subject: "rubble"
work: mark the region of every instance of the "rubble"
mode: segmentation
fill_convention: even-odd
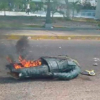
[[[98,66],[98,63],[94,63],[93,66]]]

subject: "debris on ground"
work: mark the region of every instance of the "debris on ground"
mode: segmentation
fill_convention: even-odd
[[[59,48],[61,48],[60,46]]]
[[[93,66],[98,66],[98,63],[94,63]]]

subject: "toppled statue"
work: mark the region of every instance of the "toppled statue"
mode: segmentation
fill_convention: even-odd
[[[49,78],[49,77],[58,79],[63,80],[70,80],[75,78],[79,75],[81,71],[80,72],[80,67],[78,63],[78,62],[73,59],[68,57],[69,56],[65,56],[49,57],[40,57],[38,60],[34,61],[28,61],[24,59],[20,56],[19,57],[19,63],[12,62],[12,61],[9,57],[8,59],[10,63],[11,64],[6,65],[6,66],[9,70],[8,74],[11,74],[9,75],[16,79],[29,78],[27,77],[40,78]]]

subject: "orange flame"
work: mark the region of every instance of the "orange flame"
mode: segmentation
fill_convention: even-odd
[[[35,61],[32,61],[28,60],[28,62],[25,58],[24,60],[21,56],[19,56],[19,60],[20,64],[15,63],[14,65],[15,69],[27,68],[31,67],[35,67],[41,65],[42,63],[40,59]],[[12,63],[12,61],[11,61],[9,57],[9,59],[7,58],[10,63]]]
[[[14,64],[15,69],[19,69],[23,67],[22,66],[17,64]]]

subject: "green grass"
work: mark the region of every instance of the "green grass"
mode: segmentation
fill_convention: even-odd
[[[97,21],[93,19],[85,18],[73,18],[72,21],[76,21],[85,22],[89,22],[96,23],[100,22],[100,21]]]
[[[18,28],[23,26],[19,24],[9,23],[0,23],[0,28]]]
[[[0,16],[0,28],[22,28],[20,27],[24,28],[22,27],[26,28],[24,27],[35,28],[40,28],[44,27],[45,19],[45,18],[40,17],[26,16]],[[100,21],[92,20],[94,19],[90,19],[86,18],[88,19],[82,18],[74,18],[70,20],[69,20],[62,18],[54,18],[52,19],[53,25],[55,28],[65,28],[67,27],[64,25],[67,23],[69,22],[73,23],[71,22],[83,22],[95,24],[99,26],[100,28]],[[66,23],[65,24],[63,25],[60,25],[60,22]]]
[[[37,28],[42,28],[43,26],[44,25],[40,25],[36,24],[38,25],[34,24],[36,25],[22,25],[25,27]]]

